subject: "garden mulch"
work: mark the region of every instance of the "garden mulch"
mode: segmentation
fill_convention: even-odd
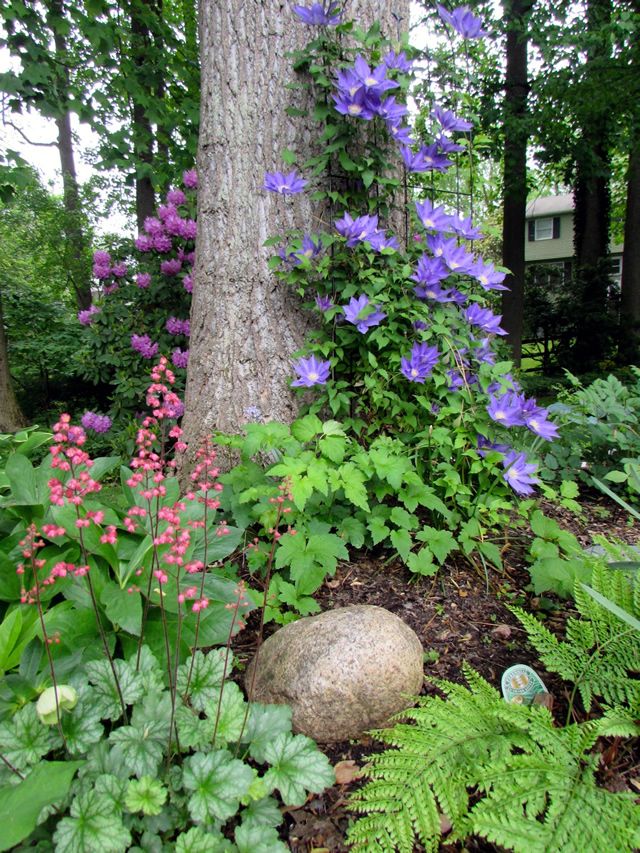
[[[519,529],[505,535],[502,572],[484,569],[462,558],[449,560],[433,578],[414,578],[400,561],[386,562],[383,555],[364,551],[354,555],[352,561],[341,564],[333,578],[328,578],[316,597],[322,611],[355,604],[370,604],[385,607],[408,623],[420,638],[425,651],[425,693],[435,692],[432,678],[463,682],[462,665],[464,660],[499,690],[502,671],[516,663],[528,663],[539,673],[553,697],[553,713],[559,725],[566,724],[569,691],[556,675],[547,673],[507,605],[514,603],[544,614],[546,626],[561,633],[571,609],[567,602],[539,599],[525,589],[531,583],[526,567],[527,540]],[[286,809],[285,839],[293,853],[341,853],[348,849],[344,841],[348,824],[355,816],[348,811],[347,798],[358,784],[358,772],[366,762],[366,756],[383,748],[367,736],[357,740],[322,747],[336,768],[340,782],[320,795],[312,796],[302,807]],[[633,527],[622,508],[593,495],[583,502],[583,517],[543,501],[541,508],[577,537],[584,547],[592,544],[595,533],[634,544],[640,543],[640,526]],[[602,744],[606,754],[600,781],[610,789],[640,791],[640,750],[614,742]],[[236,651],[241,660],[251,659],[258,637],[251,620],[247,629],[237,638]],[[501,849],[479,839],[469,839],[465,845],[447,844],[445,838],[440,851],[493,851]]]

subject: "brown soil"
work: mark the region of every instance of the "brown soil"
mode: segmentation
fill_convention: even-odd
[[[527,663],[539,673],[553,697],[553,713],[560,726],[566,722],[568,693],[566,683],[547,671],[527,641],[525,632],[506,606],[518,603],[544,614],[547,626],[561,633],[571,603],[536,598],[527,590],[530,580],[526,567],[526,538],[518,530],[504,544],[502,572],[490,569],[488,573],[461,557],[448,561],[433,578],[414,578],[400,561],[385,562],[384,556],[360,551],[351,562],[342,564],[316,596],[322,611],[354,604],[372,604],[385,607],[406,621],[421,639],[425,652],[425,694],[437,690],[430,679],[463,680],[461,664],[465,661],[499,690],[501,673],[514,663]],[[310,798],[302,808],[286,809],[289,848],[296,853],[340,853],[347,850],[344,841],[347,826],[354,816],[347,809],[347,796],[360,783],[351,777],[366,763],[366,756],[381,748],[368,736],[355,741],[332,745],[324,749],[333,764],[352,762],[340,765],[348,781]],[[594,533],[636,544],[640,539],[640,528],[632,526],[625,511],[597,497],[583,504],[583,517],[542,501],[542,510],[576,535],[584,546],[592,544]],[[602,782],[614,790],[640,790],[640,780],[636,780],[640,757],[629,745],[614,744]],[[470,839],[464,846],[442,843],[441,851],[494,851],[499,849],[481,840]],[[252,656],[257,638],[250,628],[241,635],[236,650],[242,660]]]

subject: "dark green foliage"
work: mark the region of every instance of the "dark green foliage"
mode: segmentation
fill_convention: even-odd
[[[590,753],[599,735],[635,733],[635,724],[607,718],[557,729],[550,714],[545,708],[510,705],[474,671],[464,666],[469,688],[448,682],[437,682],[447,699],[433,696],[419,699],[419,705],[402,716],[412,721],[375,733],[378,739],[394,748],[371,757],[366,774],[371,781],[351,798],[351,808],[364,815],[350,828],[348,839],[356,853],[413,853],[415,841],[421,843],[428,852],[440,849],[440,813],[444,813],[454,826],[449,840],[462,840],[475,834],[505,848],[526,853],[540,853],[611,849],[628,852],[636,848],[640,826],[640,813],[631,794],[613,794],[596,785],[597,757]]]
[[[590,711],[595,696],[612,705],[624,705],[636,711],[640,708],[640,682],[635,679],[640,669],[640,648],[638,632],[593,598],[580,583],[576,583],[574,595],[579,616],[568,618],[565,639],[560,640],[532,615],[519,608],[511,608],[526,630],[530,639],[548,670],[559,673],[566,681],[573,682],[582,699],[585,710]],[[640,617],[640,585],[632,582],[624,571],[612,569],[601,563],[592,568],[591,587],[635,618]]]

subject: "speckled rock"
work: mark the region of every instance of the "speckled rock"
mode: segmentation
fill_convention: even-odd
[[[265,703],[288,704],[292,706],[294,730],[322,742],[336,742],[356,737],[369,729],[383,726],[392,715],[410,706],[413,697],[419,693],[423,682],[423,648],[415,632],[398,617],[383,608],[369,605],[355,605],[333,610],[286,625],[265,641],[257,657],[250,664],[245,675],[245,684],[251,699]]]

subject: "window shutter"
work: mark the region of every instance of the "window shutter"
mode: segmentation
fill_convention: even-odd
[[[553,217],[553,239],[560,239],[560,217]]]
[[[534,220],[530,220],[528,223],[528,241],[535,241],[535,224]]]

